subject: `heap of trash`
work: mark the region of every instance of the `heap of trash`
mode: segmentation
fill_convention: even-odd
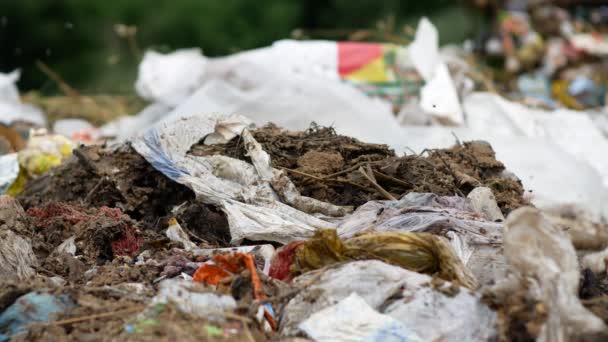
[[[552,15],[566,16],[567,10],[540,6],[502,14],[499,37],[515,37],[516,45],[502,38],[499,52],[489,37],[482,57],[466,45],[439,48],[437,29],[423,17],[411,44],[284,40],[267,47],[219,58],[206,58],[198,48],[162,54],[148,50],[141,63],[135,90],[148,104],[141,112],[90,120],[74,104],[96,100],[73,93],[68,115],[56,106],[51,121],[48,108],[20,96],[15,85],[19,72],[0,75],[0,340],[81,340],[386,341],[599,341],[608,339],[608,160],[606,88],[597,71],[577,72],[569,59],[559,66],[526,56],[528,49],[552,57],[553,40],[544,35],[565,35],[562,27],[531,26],[532,19],[551,24]],[[586,22],[578,15],[571,36],[561,36],[561,43],[588,59],[575,67],[591,66],[605,69],[606,19]],[[518,88],[485,76],[474,58],[488,58],[499,53]],[[554,91],[536,95],[528,86],[550,80]],[[588,93],[568,93],[589,81],[594,83]],[[596,45],[585,40],[603,38]],[[524,98],[542,99],[540,105]]]

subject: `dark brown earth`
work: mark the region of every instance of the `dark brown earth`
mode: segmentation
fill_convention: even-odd
[[[499,206],[505,214],[527,203],[523,196],[524,191],[521,182],[504,174],[505,166],[495,158],[495,153],[489,144],[477,141],[458,144],[449,149],[428,150],[422,155],[409,155],[398,157],[388,146],[361,142],[353,138],[337,135],[333,129],[315,126],[304,132],[290,132],[273,125],[269,125],[252,131],[254,137],[270,155],[273,167],[286,170],[299,191],[304,195],[339,205],[359,206],[370,200],[387,199],[362,174],[359,168],[370,168],[377,183],[397,199],[410,192],[431,192],[441,195],[457,195],[466,196],[475,186],[487,186],[493,190]],[[197,144],[192,147],[190,154],[202,156],[218,153],[248,161],[242,141],[238,137],[223,145],[210,145]]]

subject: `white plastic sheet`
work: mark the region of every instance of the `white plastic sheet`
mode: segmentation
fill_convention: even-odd
[[[380,314],[372,308],[359,296],[355,293],[352,294],[335,305],[329,307],[311,315],[308,319],[300,324],[299,328],[315,341],[375,341],[373,342],[393,341],[410,342],[421,341],[421,339],[412,332],[407,329],[404,325],[397,320],[387,315]]]

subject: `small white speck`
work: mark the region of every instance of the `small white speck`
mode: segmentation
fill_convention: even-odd
[[[66,30],[67,29],[73,29],[74,25],[73,23],[69,22],[65,22],[64,26]]]
[[[49,56],[52,54],[52,50],[49,48],[48,47],[45,51],[45,53],[48,57]]]
[[[0,24],[2,27],[6,27],[8,23],[8,18],[6,16],[2,16],[0,19]]]

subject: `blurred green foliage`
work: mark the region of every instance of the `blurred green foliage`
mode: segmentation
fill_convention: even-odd
[[[417,21],[423,14],[428,16],[438,25],[442,42],[461,41],[475,32],[478,24],[471,10],[452,0],[437,0],[415,1],[391,0],[382,1],[372,0],[312,0],[304,1],[270,0],[259,1],[243,0],[131,0],[127,1],[71,0],[1,0],[0,5],[0,71],[6,72],[18,67],[22,69],[21,90],[38,89],[45,93],[59,92],[57,86],[35,67],[35,60],[42,60],[60,74],[69,84],[82,91],[89,92],[122,93],[132,92],[138,61],[127,41],[116,34],[114,24],[123,23],[137,27],[136,42],[141,49],[151,48],[162,51],[185,47],[201,47],[205,55],[216,56],[268,45],[278,39],[290,37],[294,29],[359,29],[374,28],[380,20],[393,17],[397,29],[407,24],[415,27]]]

